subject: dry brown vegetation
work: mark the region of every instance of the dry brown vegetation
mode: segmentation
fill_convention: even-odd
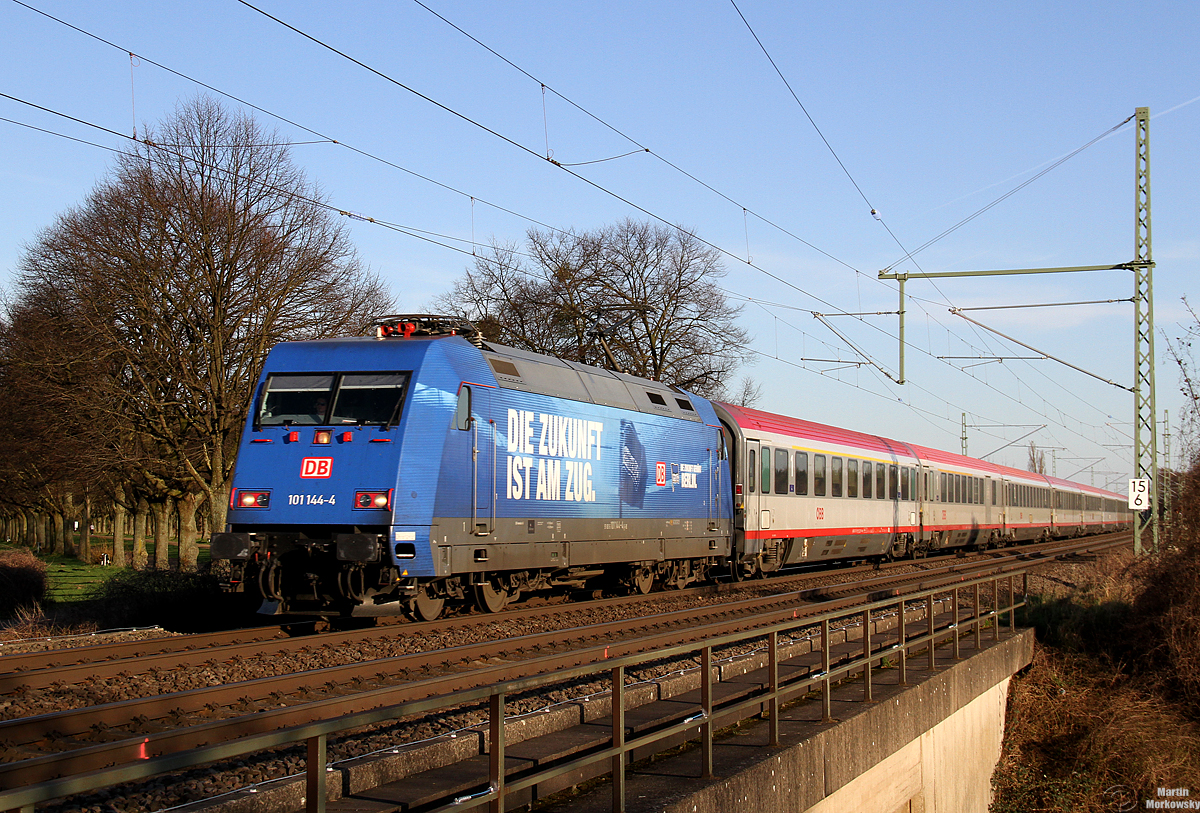
[[[1159,555],[1111,557],[1096,563],[1086,576],[1052,594],[1030,597],[1024,623],[1036,627],[1039,641],[1033,665],[1011,683],[1004,750],[993,780],[995,795],[991,813],[1027,811],[1109,811],[1140,808],[1162,788],[1187,788],[1200,793],[1200,532],[1182,517],[1200,517],[1199,469],[1186,477],[1194,487],[1184,486],[1177,504],[1179,520],[1163,538],[1163,550]]]
[[[23,549],[0,551],[0,618],[9,618],[21,608],[33,609],[39,606],[46,593],[47,587],[46,567],[44,562],[39,559],[30,551]]]

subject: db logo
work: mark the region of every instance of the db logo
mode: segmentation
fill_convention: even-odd
[[[300,476],[302,478],[330,478],[333,458],[303,458]]]
[[[664,462],[656,462],[656,485],[665,487],[667,479],[667,464]]]
[[[816,510],[816,520],[824,520],[824,509],[819,506]]]

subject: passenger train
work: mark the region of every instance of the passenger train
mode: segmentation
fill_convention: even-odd
[[[266,359],[238,452],[226,530],[212,538],[211,558],[230,562],[228,589],[257,591],[265,613],[357,618],[400,613],[431,621],[450,603],[469,602],[493,612],[526,594],[569,590],[645,592],[726,576],[745,579],[797,564],[922,555],[927,552],[1105,532],[1130,527],[1133,518],[1116,493],[930,448],[706,399],[662,383],[486,342],[470,326],[447,316],[392,316],[378,322],[375,336],[280,343]]]

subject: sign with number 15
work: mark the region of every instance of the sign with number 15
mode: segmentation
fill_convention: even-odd
[[[1129,487],[1128,508],[1135,510],[1147,510],[1150,506],[1150,481],[1147,477],[1146,478],[1132,479],[1128,481]]]

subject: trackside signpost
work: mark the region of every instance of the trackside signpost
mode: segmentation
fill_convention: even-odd
[[[1133,510],[1138,511],[1143,511],[1147,510],[1151,507],[1150,496],[1150,480],[1147,478],[1137,478],[1128,480],[1128,507]]]

